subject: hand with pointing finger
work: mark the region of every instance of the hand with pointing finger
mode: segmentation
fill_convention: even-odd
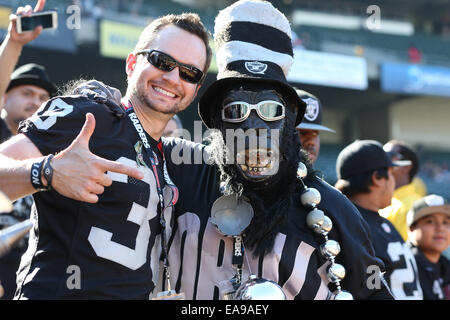
[[[51,164],[54,169],[52,183],[52,187],[59,193],[64,196],[77,200],[92,203],[98,202],[98,195],[104,193],[104,188],[110,186],[112,182],[111,178],[107,176],[106,172],[108,171],[125,174],[137,179],[142,179],[144,176],[142,172],[136,169],[117,162],[98,157],[89,150],[89,141],[95,129],[95,118],[91,113],[87,113],[84,125],[79,134],[73,141],[70,146],[54,157]]]

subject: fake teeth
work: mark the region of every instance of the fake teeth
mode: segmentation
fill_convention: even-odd
[[[241,169],[245,172],[249,171],[250,172],[263,172],[268,170],[272,167],[270,163],[269,165],[268,165],[264,167],[249,167],[246,165],[240,165]]]
[[[154,87],[155,91],[159,92],[170,97],[174,98],[176,95],[163,89],[159,87]]]

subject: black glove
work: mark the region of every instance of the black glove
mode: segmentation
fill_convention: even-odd
[[[120,117],[124,116],[125,112],[121,106],[121,99],[122,97],[120,92],[118,89],[108,86],[101,82],[96,80],[90,80],[81,83],[74,89],[72,93],[76,95],[80,95],[85,97],[98,103],[105,104],[113,111],[116,116]]]

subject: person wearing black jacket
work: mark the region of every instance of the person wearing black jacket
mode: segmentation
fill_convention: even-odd
[[[371,239],[377,256],[382,259],[386,267],[384,275],[395,298],[403,300],[410,299],[421,300],[423,296],[419,281],[419,276],[416,262],[409,248],[393,225],[386,219],[379,215],[378,211],[390,204],[395,186],[395,181],[392,171],[393,167],[409,165],[410,161],[392,161],[379,142],[372,140],[356,140],[341,151],[338,156],[336,166],[338,180],[335,186],[354,203],[369,226]]]

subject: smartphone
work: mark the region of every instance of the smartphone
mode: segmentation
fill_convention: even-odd
[[[41,26],[45,29],[53,29],[57,28],[58,22],[57,15],[57,11],[47,11],[43,12],[39,12],[33,13],[31,17],[18,16],[16,23],[16,29],[18,33],[21,33],[34,30],[37,26]]]

